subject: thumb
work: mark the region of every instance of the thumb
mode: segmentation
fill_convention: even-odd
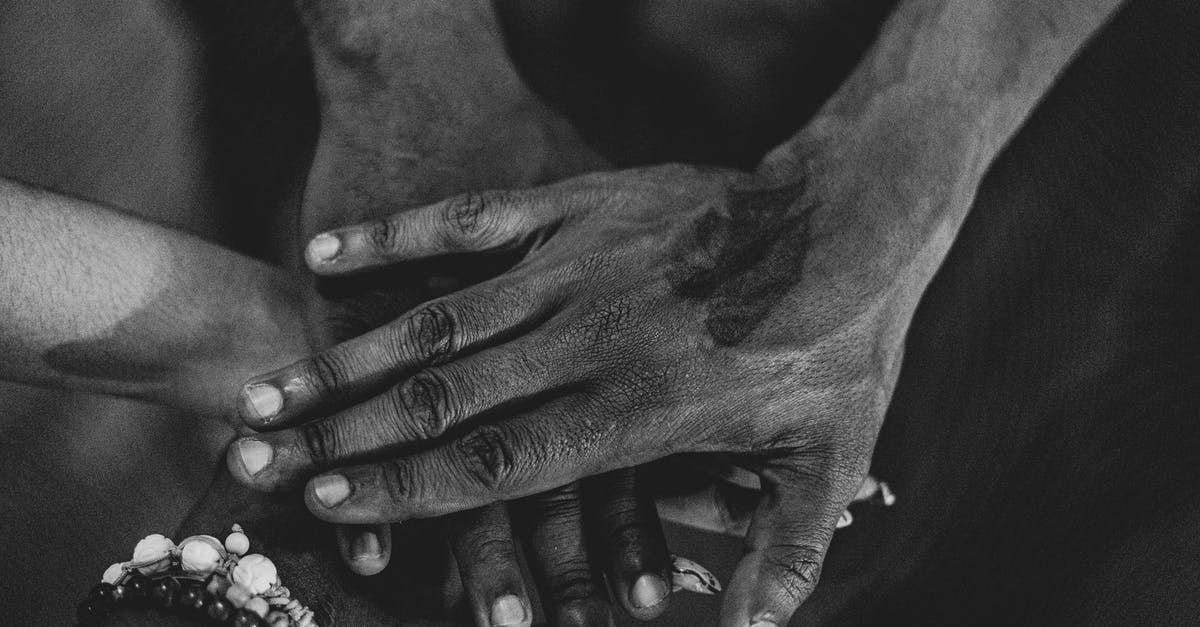
[[[811,594],[818,582],[826,553],[841,514],[853,496],[854,489],[843,489],[848,482],[837,478],[833,472],[815,474],[807,467],[802,473],[792,469],[772,469],[761,472],[765,490],[746,537],[746,553],[736,568],[723,605],[721,624],[726,627],[781,627],[787,624],[797,609]]]

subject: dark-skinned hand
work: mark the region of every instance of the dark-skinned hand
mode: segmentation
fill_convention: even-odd
[[[321,109],[320,135],[304,195],[301,226],[307,234],[480,186],[524,186],[592,168],[602,162],[576,136],[568,123],[537,101],[510,63],[489,2],[482,0],[451,5],[425,0],[336,0],[297,3],[308,33]],[[442,526],[462,578],[464,591],[479,625],[529,624],[534,613],[516,558],[523,540],[549,618],[560,625],[611,621],[604,571],[618,600],[636,618],[651,618],[667,608],[672,563],[650,498],[637,490],[632,469],[589,480],[587,521],[582,500],[586,486],[569,485],[507,505],[496,504],[446,517]],[[322,294],[310,316],[320,345],[347,339],[393,318],[419,302],[497,274],[505,267],[490,259],[461,259],[459,264],[433,263],[421,268],[322,282]],[[340,553],[354,573],[371,576],[385,569],[392,558],[391,525],[338,525],[336,537]]]
[[[264,487],[301,480],[319,470],[371,458],[384,461],[342,467],[309,480],[305,496],[313,513],[329,521],[362,524],[444,515],[559,488],[582,478],[634,466],[677,453],[730,453],[762,478],[765,493],[745,539],[748,552],[738,567],[724,605],[723,625],[784,624],[813,588],[838,518],[863,482],[899,362],[900,348],[890,314],[887,282],[842,282],[855,272],[839,265],[838,214],[818,201],[818,185],[802,177],[789,180],[678,166],[592,175],[529,191],[473,193],[380,220],[319,235],[308,247],[309,266],[328,276],[429,258],[480,254],[529,247],[522,262],[499,277],[422,305],[387,326],[249,383],[240,406],[250,424],[274,429],[325,415],[303,426],[252,437],[275,451],[271,464],[247,481]],[[266,390],[282,399],[264,412],[253,403]]]

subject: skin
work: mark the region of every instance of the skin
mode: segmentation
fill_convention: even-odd
[[[339,2],[297,2],[312,51],[322,124],[301,210],[302,230],[310,235],[350,219],[377,217],[482,185],[518,188],[600,167],[604,162],[584,145],[567,122],[540,103],[509,62],[490,3],[389,2],[356,0]],[[597,509],[614,513],[604,520],[585,526],[578,485],[506,506],[495,504],[446,518],[447,535],[476,618],[480,625],[532,621],[533,609],[521,575],[509,510],[517,520],[517,534],[531,550],[543,603],[559,625],[610,621],[608,594],[582,538],[586,527],[610,538],[608,569],[617,597],[632,616],[649,619],[666,609],[670,561],[658,520],[646,494],[635,506],[633,473],[623,471],[623,479],[601,494]],[[327,345],[376,327],[425,299],[491,277],[495,263],[439,264],[420,272],[394,273],[317,285],[326,298],[313,302],[308,315],[326,335],[315,341]],[[390,525],[339,528],[339,546],[352,571],[365,575],[380,573],[390,561]],[[662,596],[649,606],[632,602],[631,589],[647,573],[657,578]],[[231,470],[242,477],[249,473],[237,447],[231,450]],[[318,449],[326,444],[311,438],[302,445]]]
[[[904,335],[918,300],[955,237],[984,171],[1078,49],[1120,3],[912,0],[899,5],[857,70],[806,128],[766,157],[754,174],[679,166],[590,175],[535,190],[471,193],[366,224],[331,231],[337,250],[310,248],[309,263],[321,275],[339,275],[423,259],[519,250],[523,260],[504,275],[426,304],[380,329],[249,383],[282,391],[282,410],[264,417],[244,395],[239,406],[249,424],[288,423],[313,415],[326,443],[320,465],[352,464],[309,480],[305,499],[321,519],[359,524],[437,516],[553,489],[583,477],[680,453],[733,455],[760,476],[765,490],[746,537],[746,550],[723,604],[721,625],[785,624],[815,586],[836,520],[862,482],[901,361]],[[313,461],[271,469],[270,482],[305,476]],[[354,465],[362,456],[394,454],[388,461]],[[281,446],[304,437],[295,432],[272,441]]]
[[[312,343],[364,324],[361,296],[318,298],[298,276],[183,233],[104,206],[10,181],[0,181],[0,217],[6,235],[0,236],[0,284],[5,286],[0,342],[9,358],[0,369],[2,378],[43,386],[115,394],[181,408],[200,415],[229,416],[231,392],[253,372],[289,363],[312,351]],[[601,580],[595,578],[584,544],[580,509],[567,512],[547,506],[562,497],[556,493],[546,500],[532,499],[518,507],[533,513],[523,516],[522,532],[541,553],[537,560],[547,602],[578,621],[608,615],[608,596]],[[457,190],[485,181],[517,185],[552,173],[551,167],[484,174],[455,162],[490,140],[478,136],[511,110],[518,111],[538,141],[497,142],[489,150],[529,154],[522,160],[491,158],[492,162],[531,164],[535,155],[562,168],[567,147],[579,153],[578,160],[596,160],[580,143],[555,149],[544,139],[565,133],[563,122],[537,106],[523,90],[486,118],[457,120],[459,131],[478,141],[440,160],[421,160],[427,170],[401,173],[412,189]],[[447,523],[462,575],[483,624],[492,624],[494,602],[505,596],[518,596],[526,624],[533,619],[504,506],[495,506],[451,518]],[[342,203],[320,203],[327,184],[356,181],[365,189],[377,181],[352,176],[343,154],[361,155],[364,146],[343,147],[327,133],[319,144],[320,164],[310,181],[306,221],[343,208]],[[644,570],[649,559],[665,574],[669,564],[658,522],[641,507],[621,505],[622,490],[608,499],[618,507],[606,524],[626,531],[651,524],[657,544],[638,543],[612,549],[624,551],[621,563]],[[342,558],[359,574],[376,573],[387,563],[392,543],[387,526],[364,531],[342,526],[336,535]],[[328,119],[342,121],[340,113],[370,109],[346,101],[326,104]],[[572,538],[579,551],[571,555],[555,550],[563,538]],[[405,122],[423,128],[447,123],[435,118]],[[461,183],[450,182],[446,171],[471,172]],[[449,41],[442,52],[475,49]],[[389,188],[378,193],[400,194],[396,179],[388,178]],[[579,572],[587,572],[586,585],[561,586],[564,581],[580,583]],[[445,101],[463,100],[461,93],[443,93]],[[504,66],[514,84],[524,90],[511,67]],[[415,289],[438,289],[427,281]],[[394,154],[391,146],[379,150],[381,155]],[[412,88],[403,82],[394,89]]]
[[[310,352],[302,334],[301,303],[307,294],[290,274],[191,236],[109,208],[9,181],[0,181],[0,286],[0,344],[7,358],[0,367],[0,378],[42,386],[99,392],[152,401],[210,416],[231,416],[231,406],[220,397],[237,388],[242,374],[272,363],[285,364]]]

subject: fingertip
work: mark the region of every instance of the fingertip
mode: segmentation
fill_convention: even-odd
[[[247,487],[258,487],[259,483],[255,478],[274,460],[274,449],[270,444],[254,438],[245,438],[234,441],[226,450],[226,464],[234,478]]]
[[[529,603],[523,598],[514,594],[506,594],[495,599],[490,610],[489,617],[491,627],[527,627],[532,624],[532,613]]]
[[[335,473],[316,476],[309,480],[305,490],[305,500],[308,507],[316,516],[328,519],[336,513],[338,507],[348,500],[353,490],[351,483],[344,475]]]
[[[367,527],[353,526],[338,526],[337,536],[343,559],[348,567],[354,574],[362,576],[373,576],[383,571],[390,561],[391,545],[389,525],[376,525]]]
[[[663,577],[654,573],[644,573],[635,580],[632,585],[628,587],[625,597],[626,609],[632,618],[644,621],[656,618],[666,611],[670,602],[671,588]]]
[[[262,382],[255,382],[244,385],[239,395],[238,406],[238,412],[244,423],[257,430],[268,427],[278,417],[284,406],[284,398],[283,391],[272,383]]]
[[[338,234],[331,232],[325,232],[317,235],[310,240],[305,249],[305,260],[310,269],[319,273],[332,271],[333,265],[339,260],[343,247],[343,240]]]
[[[391,551],[385,551],[382,541],[377,532],[368,530],[359,533],[351,542],[349,548],[349,560],[348,564],[351,570],[357,574],[365,576],[375,575],[385,569],[388,563]]]

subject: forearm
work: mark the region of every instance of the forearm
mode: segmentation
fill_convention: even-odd
[[[299,290],[278,270],[186,234],[155,225],[108,208],[0,180],[0,351],[0,377],[38,385],[68,387],[152,400],[207,413],[224,412],[238,384],[253,373],[301,356],[304,352]]]
[[[877,42],[843,86],[802,133],[769,156],[762,169],[766,175],[788,179],[808,176],[811,203],[829,210],[814,209],[809,225],[823,245],[809,253],[810,259],[853,273],[851,284],[892,289],[898,305],[910,311],[949,249],[987,168],[1084,43],[1102,26],[1121,0],[909,0],[900,4],[883,28]],[[840,173],[835,177],[811,176],[827,167]]]

